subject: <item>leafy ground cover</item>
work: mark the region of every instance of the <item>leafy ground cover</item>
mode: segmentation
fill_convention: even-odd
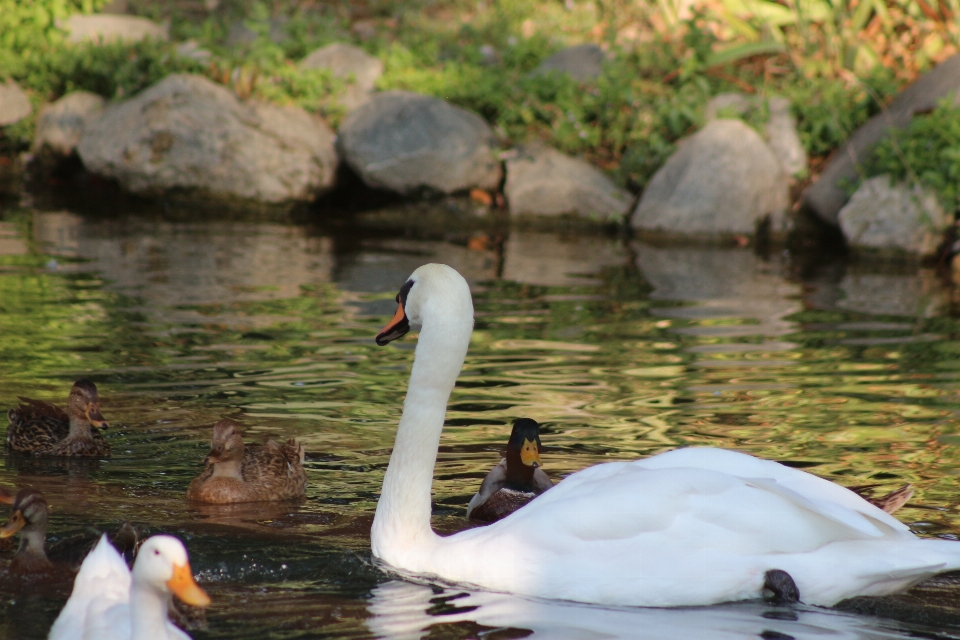
[[[607,0],[343,0],[325,3],[314,0],[181,0],[177,2],[126,1],[128,11],[170,24],[173,43],[67,45],[56,23],[71,12],[102,9],[103,0],[0,0],[0,77],[10,76],[30,91],[37,105],[75,89],[87,89],[115,99],[132,94],[172,72],[199,72],[232,87],[239,95],[299,104],[337,124],[344,114],[336,99],[344,84],[323,71],[301,71],[295,63],[315,48],[334,41],[352,41],[385,61],[381,89],[401,88],[442,97],[484,116],[494,127],[504,146],[531,138],[540,138],[568,152],[584,156],[633,189],[640,189],[671,152],[677,140],[702,125],[704,105],[712,96],[729,90],[790,98],[813,173],[856,127],[878,111],[900,87],[958,50],[958,0]],[[564,76],[530,74],[544,58],[566,45],[592,41],[605,49],[608,59],[604,74],[596,81],[582,85]],[[33,124],[22,123],[4,131],[7,148],[24,148]],[[178,54],[175,43],[190,39],[213,55],[201,62]],[[879,152],[883,167],[904,155]],[[926,169],[911,174],[928,181]]]

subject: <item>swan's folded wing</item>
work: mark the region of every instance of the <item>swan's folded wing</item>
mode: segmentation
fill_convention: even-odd
[[[768,478],[774,480],[780,485],[808,499],[818,502],[826,501],[839,507],[852,510],[866,517],[857,527],[864,526],[864,523],[878,523],[912,537],[908,527],[852,491],[822,478],[775,462],[733,451],[711,448],[690,447],[672,451],[631,463],[648,469],[679,468],[695,468],[715,471],[743,478]],[[866,524],[864,531],[874,524]]]
[[[122,558],[108,541],[105,533],[97,545],[85,558],[75,579],[73,590],[69,599],[54,624],[49,635],[50,640],[81,640],[84,636],[84,629],[92,610],[103,611],[115,604],[126,603],[129,599],[129,592],[131,579],[129,570]]]
[[[575,474],[509,517],[488,528],[491,538],[505,532],[512,538],[527,540],[538,548],[565,553],[581,553],[587,558],[600,558],[618,548],[675,549],[679,554],[721,548],[725,554],[807,553],[835,541],[876,538],[876,527],[854,512],[823,501],[812,500],[768,479],[745,479],[709,470],[688,468],[649,469],[632,464],[612,464],[581,479]]]

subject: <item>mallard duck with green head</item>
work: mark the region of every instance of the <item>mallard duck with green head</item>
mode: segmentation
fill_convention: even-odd
[[[100,402],[97,389],[94,383],[88,380],[79,380],[73,386],[69,395],[65,411],[51,403],[20,397],[21,404],[8,412],[9,423],[6,438],[7,447],[14,452],[33,456],[106,458],[111,455],[110,447],[99,430],[108,426],[100,411]]]
[[[514,421],[511,435],[507,445],[506,455],[486,476],[479,490],[470,501],[467,511],[467,517],[472,520],[484,522],[495,522],[514,512],[553,486],[553,482],[541,467],[539,454],[541,446],[539,432],[540,424],[526,417]]]

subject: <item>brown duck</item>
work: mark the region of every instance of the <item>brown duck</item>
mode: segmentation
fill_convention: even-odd
[[[14,452],[36,456],[67,457],[90,457],[103,458],[111,456],[110,447],[98,429],[108,426],[100,412],[100,403],[96,386],[88,380],[79,380],[73,386],[68,398],[66,411],[50,403],[20,397],[21,404],[7,413],[9,422],[6,438],[7,447]]]
[[[540,448],[539,425],[536,421],[526,418],[515,420],[507,448],[505,458],[490,471],[482,483],[478,493],[473,496],[468,506],[467,517],[472,520],[484,522],[494,522],[503,518],[520,508],[553,486],[553,482],[541,467],[539,452]]]
[[[262,446],[246,447],[238,424],[229,418],[215,423],[210,452],[204,461],[208,465],[202,474],[191,482],[186,495],[188,500],[214,504],[285,500],[305,496],[306,476],[303,465],[304,450],[295,439],[289,439],[284,445],[268,439]]]
[[[7,523],[0,528],[0,539],[9,538],[20,532],[20,544],[10,564],[10,572],[18,574],[50,573],[55,568],[47,556],[44,548],[48,523],[48,510],[46,501],[41,493],[32,489],[22,489],[13,497],[5,491],[0,491],[0,503],[12,504],[11,514]]]
[[[51,547],[45,543],[49,519],[49,509],[43,494],[37,490],[26,488],[20,489],[15,496],[0,486],[0,504],[12,505],[8,522],[0,528],[0,540],[7,540],[20,533],[19,546],[9,565],[9,572],[15,575],[33,577],[41,576],[45,579],[66,580],[72,581],[77,566],[99,540],[100,533],[92,529],[66,537],[62,536]],[[132,558],[139,541],[139,533],[130,523],[126,522],[110,537],[110,541],[121,555]]]

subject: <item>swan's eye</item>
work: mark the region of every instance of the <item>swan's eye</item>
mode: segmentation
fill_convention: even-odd
[[[155,549],[153,553],[154,553],[155,556],[159,556],[160,554],[159,550],[157,550]]]

